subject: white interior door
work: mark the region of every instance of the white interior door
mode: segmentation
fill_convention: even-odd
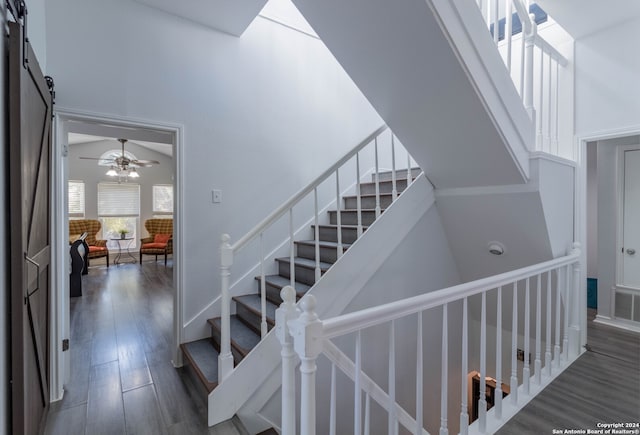
[[[624,175],[623,208],[623,244],[621,252],[622,258],[622,285],[640,289],[640,149],[624,150]]]

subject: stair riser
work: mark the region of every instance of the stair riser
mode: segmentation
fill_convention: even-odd
[[[320,262],[335,263],[337,259],[337,249],[332,247],[324,247],[320,246]],[[297,247],[297,256],[300,257],[310,259],[315,261],[316,258],[315,253],[315,246],[304,244],[298,244]]]
[[[337,242],[337,228],[333,228],[321,227],[319,232],[320,240],[333,242]],[[357,238],[357,229],[351,228],[342,228],[342,242],[348,244],[354,243]]]
[[[376,205],[376,197],[365,196],[367,197],[361,197],[361,209],[375,209]],[[357,199],[354,195],[354,197],[344,197],[344,209],[353,209],[357,210]],[[392,202],[392,195],[380,195],[380,205],[382,209],[388,208]]]
[[[375,194],[375,183],[362,183],[360,187],[361,187],[361,194]],[[392,193],[392,182],[389,181],[379,182],[380,193]],[[397,180],[396,187],[398,194],[407,187],[406,180]]]
[[[275,304],[279,306],[282,302],[282,299],[280,295],[282,288],[272,285],[267,282],[265,286],[267,300],[268,300]],[[261,292],[260,291],[260,280],[258,278],[256,282],[257,293]]]
[[[379,172],[379,181],[388,181],[392,180],[392,171]],[[406,168],[402,169],[396,169],[396,182],[400,179],[407,179],[407,172]],[[412,168],[411,173],[412,178],[415,178],[422,172],[420,168]],[[371,174],[371,180],[375,182],[375,174]]]
[[[357,211],[348,210],[350,211],[341,211],[341,225],[358,225],[358,215]],[[361,215],[362,225],[367,226],[371,225],[376,219],[375,211],[361,211]],[[329,211],[330,220],[330,224],[337,225],[337,211]]]
[[[236,302],[236,315],[244,321],[248,325],[257,333],[260,334],[261,326],[261,315],[247,308],[242,304]]]
[[[298,266],[296,264],[295,271],[295,280],[302,283],[312,286],[315,282],[315,270],[304,267]],[[282,277],[290,278],[290,263],[286,262],[279,261],[279,275],[284,276]]]
[[[211,335],[214,343],[214,347],[220,352],[221,338],[221,334],[218,328],[211,326]],[[234,359],[234,363],[237,365],[243,358],[242,354],[238,350],[238,349],[234,347],[232,342],[231,347],[231,351]]]

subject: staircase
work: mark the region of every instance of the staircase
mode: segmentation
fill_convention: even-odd
[[[254,292],[231,298],[235,303],[235,314],[231,315],[230,322],[231,350],[236,367],[261,340],[261,277],[255,277],[256,288]],[[221,347],[221,317],[215,317],[207,320],[211,330],[211,337],[180,344],[186,361],[190,366],[194,375],[208,395],[218,384],[218,358]],[[295,276],[295,288],[298,300],[315,284],[316,252],[315,238],[308,240],[295,240],[296,254],[294,258]],[[338,210],[328,210],[329,224],[323,225],[311,226],[312,234],[319,234],[320,271],[322,275],[338,260]],[[291,266],[289,257],[276,258],[278,274],[265,276],[267,326],[270,331],[275,324],[275,310],[281,304],[280,292],[284,286],[291,284]],[[344,254],[358,238],[358,225],[357,195],[347,195],[342,197],[343,205],[340,210],[342,250]],[[375,174],[371,174],[372,182],[360,183],[361,218],[364,232],[376,219],[376,189]],[[392,171],[378,173],[378,187],[381,212],[390,206],[394,199]],[[396,189],[398,195],[410,184],[407,170],[397,170],[396,175]],[[410,179],[415,179],[422,170],[413,167]]]

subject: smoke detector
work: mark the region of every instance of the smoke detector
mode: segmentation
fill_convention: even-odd
[[[503,244],[499,242],[495,241],[491,241],[488,245],[488,249],[490,254],[494,255],[499,256],[503,255],[505,252],[505,248]]]

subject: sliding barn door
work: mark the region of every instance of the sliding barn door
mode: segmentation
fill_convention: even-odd
[[[50,225],[51,207],[50,176],[52,103],[49,89],[30,44],[23,34],[23,27],[15,23],[9,23],[9,181],[9,220],[11,316],[11,358],[12,394],[11,398],[12,434],[39,434],[45,421],[49,403],[50,317],[51,298],[50,293]]]

